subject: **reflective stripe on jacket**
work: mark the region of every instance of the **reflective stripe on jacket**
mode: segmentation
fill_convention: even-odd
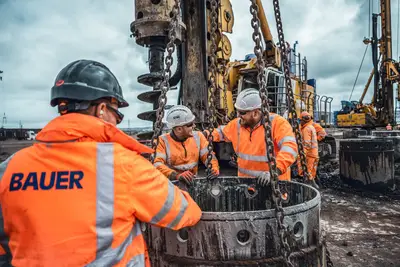
[[[228,142],[232,142],[235,152],[238,157],[238,176],[247,177],[255,177],[262,172],[269,170],[268,163],[268,159],[265,141],[265,132],[264,127],[260,124],[252,130],[250,128],[242,126],[238,117],[225,125],[218,127],[213,133],[214,141],[218,142],[223,141]],[[272,130],[272,136],[277,167],[282,173],[279,177],[280,180],[290,180],[290,167],[296,160],[298,150],[295,137],[291,126],[288,121],[281,116],[276,114],[270,113],[271,126]]]
[[[172,138],[170,133],[161,135],[159,139],[160,141],[157,150],[156,159],[155,157],[154,165],[159,170],[167,177],[174,171],[180,173],[188,170],[197,175],[199,158],[207,166],[208,142],[202,133],[194,130],[193,136],[182,142],[177,141]],[[212,167],[213,170],[219,171],[218,162],[213,152]]]
[[[316,131],[313,125],[312,126],[312,121],[311,121],[301,126],[301,129],[303,140],[304,154],[305,152],[306,157],[313,157],[317,158],[318,156],[318,144]]]
[[[10,250],[12,257],[12,265],[18,267],[40,266],[45,267],[62,266],[150,266],[145,242],[141,230],[141,221],[177,230],[197,223],[201,216],[201,210],[189,195],[175,186],[147,160],[141,156],[140,152],[152,152],[149,148],[143,146],[114,126],[94,117],[81,114],[68,114],[53,119],[37,136],[39,142],[18,152],[8,161],[0,165],[0,197],[1,209],[0,236],[4,250]]]
[[[319,141],[323,140],[326,136],[327,134],[323,127],[318,123],[314,122],[313,121],[312,126],[315,128],[317,136],[317,140]]]

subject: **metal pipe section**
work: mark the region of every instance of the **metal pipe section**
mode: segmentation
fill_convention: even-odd
[[[373,68],[368,79],[367,83],[364,88],[364,90],[361,97],[360,96],[359,102],[361,105],[367,92],[373,77],[375,72],[375,68],[374,70]]]
[[[195,179],[193,187],[187,188],[178,182],[173,182],[189,193],[199,205],[203,212],[200,222],[195,226],[177,231],[161,228],[147,224],[144,234],[149,250],[150,258],[152,265],[173,267],[184,266],[235,266],[239,265],[254,266],[283,266],[280,249],[280,245],[271,188],[258,186],[255,179],[251,178],[229,177],[221,177],[212,183],[203,178]],[[292,246],[292,261],[295,266],[324,266],[322,255],[317,254],[320,247],[320,223],[319,219],[321,200],[319,192],[313,188],[302,183],[286,182],[281,182],[281,193],[288,193],[288,198],[282,202],[285,215],[284,224],[290,230],[289,239]]]
[[[322,103],[324,103],[325,108],[324,113],[326,109],[326,104],[327,96],[323,95],[322,97],[321,95],[320,102],[320,111],[319,113],[320,117],[320,121],[322,125],[322,117],[324,122],[325,123],[323,123],[325,127],[326,125],[326,118],[322,116]]]
[[[331,104],[333,100],[333,99],[332,97],[328,97],[326,101],[327,104],[329,104],[329,111],[328,116],[329,114],[328,119],[330,125],[331,122],[331,117],[332,113],[331,108]],[[326,110],[325,112],[327,112]]]
[[[372,40],[371,44],[372,50],[372,59],[374,70],[374,91],[373,98],[375,103],[374,104],[378,106],[380,105],[379,88],[379,79],[380,79],[378,63],[378,39],[377,30],[378,24],[377,20],[378,14],[373,14],[372,21],[373,26],[372,27]]]
[[[393,141],[388,138],[360,138],[340,141],[339,161],[340,165],[340,178],[346,183],[354,187],[368,188],[373,191],[377,191],[388,192],[388,190],[393,190],[396,186],[396,182],[394,172],[394,146]]]
[[[314,115],[315,117],[315,114],[318,114],[318,120],[320,120],[320,95],[315,95],[315,102],[314,107],[315,105]]]

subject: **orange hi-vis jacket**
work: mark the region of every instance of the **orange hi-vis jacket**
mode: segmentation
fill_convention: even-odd
[[[238,171],[238,176],[245,177],[256,177],[261,173],[269,170],[267,151],[265,141],[265,130],[261,123],[252,129],[245,127],[240,124],[240,119],[236,118],[225,125],[219,126],[213,133],[214,141],[219,142],[223,141],[228,142],[232,142],[233,147],[237,155]],[[280,180],[290,180],[290,166],[296,161],[298,149],[295,137],[291,126],[288,121],[281,116],[277,114],[270,113],[271,126],[272,130],[272,136],[277,167],[282,173],[279,177]]]
[[[12,258],[11,266],[20,267],[39,266],[43,267],[70,266],[150,266],[145,242],[141,230],[141,222],[149,223],[177,230],[197,223],[201,216],[201,210],[188,193],[175,186],[147,160],[138,153],[151,153],[151,150],[124,133],[115,126],[92,116],[72,113],[55,118],[37,135],[38,143],[19,151],[0,165],[0,196],[1,210],[0,236],[1,246]]]
[[[327,134],[323,127],[318,123],[314,122],[313,121],[312,126],[315,128],[317,136],[317,140],[319,141],[323,140],[326,136]]]
[[[318,144],[316,131],[313,125],[312,121],[309,122],[301,126],[301,130],[303,139],[303,141],[304,152],[307,158],[308,157],[318,158]]]
[[[168,178],[173,172],[180,173],[189,170],[194,174],[197,174],[199,158],[207,166],[208,145],[209,143],[202,133],[194,130],[193,137],[188,138],[183,142],[175,140],[171,135],[171,133],[164,134],[159,137],[159,144],[157,148],[156,157],[154,161],[154,166]],[[213,152],[213,159],[211,160],[212,168],[219,173],[219,168],[218,161]]]

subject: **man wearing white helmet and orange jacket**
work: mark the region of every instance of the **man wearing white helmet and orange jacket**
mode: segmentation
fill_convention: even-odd
[[[318,143],[316,130],[313,125],[313,120],[312,122],[311,115],[307,111],[301,112],[300,121],[301,126],[300,126],[303,139],[304,155],[305,153],[306,159],[307,169],[310,176],[308,181],[313,187],[318,188],[318,186],[315,181],[316,173],[319,159],[318,150]],[[300,161],[298,158],[298,163],[299,175],[302,176],[303,172]]]
[[[195,117],[188,107],[180,105],[176,105],[169,110],[166,117],[167,126],[172,129],[170,133],[164,134],[159,137],[159,144],[156,151],[157,153],[154,162],[155,167],[171,180],[179,180],[184,182],[188,185],[191,185],[193,179],[197,173],[199,157],[203,163],[207,166],[208,144],[209,144],[204,135],[197,131],[193,131]],[[212,173],[207,177],[211,179],[217,178],[219,174],[219,165],[214,153],[213,154],[213,158],[211,162],[212,166]]]
[[[258,178],[258,182],[263,185],[269,183],[270,179],[270,175],[268,163],[268,158],[265,140],[265,130],[262,124],[264,120],[261,110],[261,99],[257,89],[252,88],[241,91],[236,100],[235,107],[238,113],[238,118],[231,121],[226,125],[219,126],[213,133],[213,140],[216,142],[232,142],[233,147],[238,157],[238,176],[243,177],[251,177]],[[296,161],[298,150],[296,140],[291,126],[288,121],[278,114],[270,113],[270,117],[272,132],[272,140],[274,144],[275,155],[279,180],[290,180],[290,166]],[[205,131],[206,136],[209,132]]]

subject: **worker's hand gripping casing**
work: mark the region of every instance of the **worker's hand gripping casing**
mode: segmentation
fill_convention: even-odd
[[[270,172],[266,171],[264,172],[263,172],[257,176],[257,183],[263,186],[265,186],[269,184],[270,182],[271,177]]]
[[[212,170],[210,174],[208,174],[206,178],[208,179],[206,180],[213,180],[219,177],[219,172],[215,170]]]
[[[187,170],[177,175],[176,178],[178,180],[185,183],[186,185],[191,186],[193,184],[193,180],[195,177],[195,176],[191,171]]]

